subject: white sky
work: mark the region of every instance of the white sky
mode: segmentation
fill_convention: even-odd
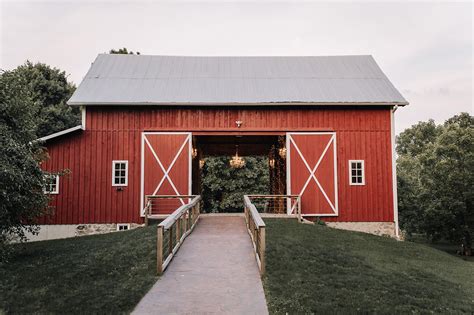
[[[261,1],[215,2],[101,1],[0,1],[0,69],[13,69],[27,60],[43,62],[66,71],[72,81],[77,85],[98,53],[107,52],[111,49],[123,47],[146,54],[189,55],[336,55],[371,54],[394,84],[411,104],[398,110],[396,116],[397,133],[420,120],[432,118],[440,122],[461,111],[473,112],[473,2],[303,2],[299,1],[279,2]]]

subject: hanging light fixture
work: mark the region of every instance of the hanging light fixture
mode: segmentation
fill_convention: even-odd
[[[287,150],[286,147],[282,147],[280,148],[279,149],[279,154],[282,159],[285,159],[286,158],[286,154]]]
[[[234,155],[230,161],[230,166],[233,168],[241,168],[245,166],[245,161],[243,158],[238,155],[238,145],[236,145],[236,154]]]
[[[278,153],[281,158],[284,159],[286,158],[287,149],[286,148],[285,141],[285,137],[283,136],[279,136],[278,139],[279,146]]]
[[[193,159],[197,157],[198,153],[197,148],[193,148],[192,151],[192,157]]]
[[[274,158],[270,158],[269,161],[269,166],[272,168],[276,167],[275,166],[275,159]]]
[[[205,164],[205,160],[204,159],[200,159],[199,162],[199,168],[202,169],[203,168]]]

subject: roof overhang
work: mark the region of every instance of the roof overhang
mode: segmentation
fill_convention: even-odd
[[[47,136],[42,137],[37,139],[36,141],[46,141],[59,137],[63,135],[69,134],[76,131],[80,130],[84,130],[83,126],[81,125],[79,125],[74,127],[60,131]]]
[[[277,102],[255,103],[238,103],[232,102],[228,103],[198,102],[68,102],[67,104],[71,106],[257,106],[261,107],[268,106],[336,106],[404,106],[409,105],[409,102]]]

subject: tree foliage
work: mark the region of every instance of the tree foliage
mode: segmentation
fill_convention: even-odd
[[[117,49],[112,49],[108,52],[111,54],[135,54],[133,51],[128,51],[128,49],[124,47],[125,48],[120,48],[116,50]],[[136,53],[138,55],[140,55],[140,52],[137,51]]]
[[[12,80],[19,80],[30,92],[31,101],[29,104],[29,109],[34,116],[36,129],[35,132],[37,137],[41,137],[47,135],[76,126],[80,124],[80,110],[76,107],[71,107],[66,104],[67,100],[71,97],[75,89],[74,85],[68,81],[65,72],[42,63],[38,63],[34,64],[28,61],[26,63],[11,71],[13,76]]]
[[[435,241],[444,238],[456,242],[462,243],[466,253],[470,253],[472,244],[472,238],[474,231],[474,166],[474,118],[465,112],[449,119],[442,125],[436,125],[433,121],[421,122],[402,132],[397,140],[397,152],[399,156],[397,162],[400,222],[402,227],[409,233],[424,233],[431,239]]]
[[[268,194],[269,188],[269,177],[268,158],[256,156],[250,157],[245,157],[246,164],[243,168],[237,169],[231,168],[229,164],[230,157],[209,157],[205,159],[205,164],[203,168],[202,181],[204,206],[204,210],[208,212],[243,212],[243,195],[248,194]]]
[[[0,261],[6,257],[6,244],[11,238],[16,236],[21,240],[25,240],[25,232],[35,232],[37,228],[33,225],[38,217],[47,211],[48,196],[43,193],[44,177],[39,163],[44,156],[40,144],[35,141],[38,121],[35,111],[30,110],[35,107],[34,100],[38,97],[31,89],[27,78],[17,71],[0,73],[0,216]]]

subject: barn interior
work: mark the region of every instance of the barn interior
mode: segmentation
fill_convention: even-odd
[[[286,194],[286,147],[285,149],[286,137],[283,135],[193,135],[193,150],[192,154],[193,160],[193,169],[192,180],[193,194],[202,194],[202,183],[203,169],[209,157],[223,156],[229,159],[229,167],[237,168],[242,167],[239,163],[245,163],[246,157],[253,156],[265,157],[268,165],[269,179],[269,186],[266,193],[272,195],[281,195]]]

